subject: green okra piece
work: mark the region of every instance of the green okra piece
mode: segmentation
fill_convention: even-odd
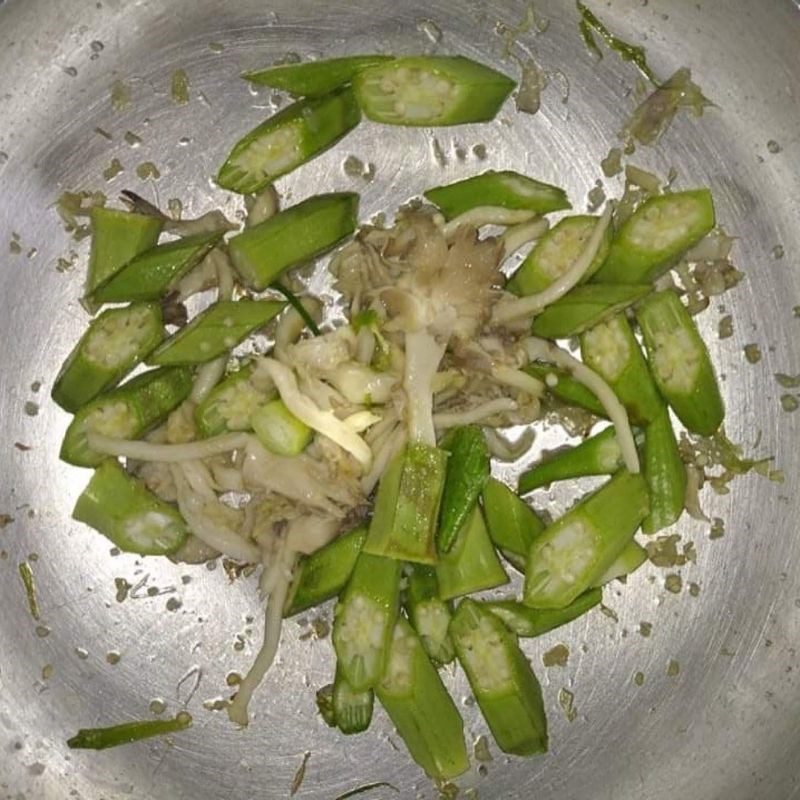
[[[399,616],[393,631],[386,666],[375,692],[414,760],[434,780],[449,780],[465,772],[470,767],[464,738],[462,717],[442,681],[435,667],[429,659],[420,640],[406,620]]]
[[[509,579],[498,557],[484,521],[483,514],[479,506],[475,507],[457,534],[455,542],[450,551],[440,555],[436,568],[440,598],[447,600],[506,584]]]
[[[534,540],[546,527],[529,505],[501,481],[490,477],[482,491],[482,505],[489,535],[494,545],[517,570],[524,572],[530,547]]]
[[[517,295],[524,296],[540,293],[564,274],[581,255],[597,224],[598,218],[590,215],[566,216],[541,237],[507,284],[507,289]],[[613,233],[609,225],[592,262],[580,283],[587,281],[602,265],[608,255]]]
[[[366,68],[376,66],[393,59],[393,56],[373,54],[340,57],[295,64],[284,64],[257,70],[250,70],[242,74],[242,78],[258,85],[264,85],[287,92],[298,97],[317,97],[328,93],[344,85],[351,83],[354,77]]]
[[[323,603],[339,594],[345,587],[353,571],[367,535],[367,525],[361,525],[339,536],[310,555],[304,557],[300,560],[288,592],[283,617],[288,617]]]
[[[631,539],[649,510],[648,492],[645,480],[641,475],[620,470],[610,481],[581,501],[550,526],[533,542],[529,555],[522,601],[533,608],[563,608],[596,583]]]
[[[218,173],[217,182],[220,187],[241,194],[255,194],[279,177],[288,173],[331,147],[358,124],[362,115],[351,88],[341,88],[323,96],[300,100],[279,111],[244,136],[236,143]]]
[[[503,752],[519,755],[529,755],[546,752],[548,747],[547,723],[541,689],[529,662],[519,647],[516,637],[494,613],[482,604],[466,598],[459,605],[453,617],[451,632],[459,661],[464,669],[478,705],[498,745]]]
[[[643,335],[653,377],[659,390],[688,431],[707,436],[713,434],[720,426],[724,417],[724,407],[719,388],[707,348],[688,312],[675,293],[669,290],[655,293],[637,308],[636,316]]]
[[[534,466],[519,477],[519,493],[523,495],[552,482],[593,475],[611,475],[619,469],[622,463],[622,456],[614,427],[608,427],[601,432],[588,438],[577,446],[563,448],[550,453]]]
[[[329,683],[319,689],[315,694],[315,700],[318,711],[324,722],[330,727],[336,727],[336,720],[333,702],[333,683]]]
[[[513,600],[490,601],[482,604],[502,621],[515,635],[522,637],[537,637],[568,623],[586,613],[602,601],[602,592],[600,588],[593,588],[584,592],[564,608],[556,609],[535,609]]]
[[[483,206],[500,207],[515,210],[531,210],[539,215],[570,208],[566,193],[562,188],[547,184],[510,170],[500,171],[490,170],[476,176],[453,183],[433,188],[424,192],[424,196],[439,209],[448,220],[476,207]]]
[[[594,585],[598,589],[613,580],[631,574],[635,571],[647,560],[648,556],[646,549],[639,545],[635,540],[631,540],[625,547],[604,573],[596,580]]]
[[[310,442],[313,437],[313,430],[289,411],[284,402],[279,399],[275,399],[258,408],[251,417],[251,425],[258,439],[264,447],[276,454],[286,456],[292,456],[300,454]]]
[[[650,512],[641,525],[645,534],[653,534],[674,523],[679,519],[684,509],[687,480],[686,468],[682,460],[668,411],[665,406],[659,415],[646,427],[644,434],[643,459],[643,471],[648,484],[650,496]]]
[[[606,411],[594,393],[565,370],[556,367],[552,365],[533,362],[525,366],[523,370],[534,377],[538,378],[546,384],[549,393],[567,405],[580,407],[601,418],[606,418]]]
[[[285,304],[275,301],[241,299],[216,302],[197,315],[193,320],[162,343],[147,359],[147,363],[153,365],[192,365],[204,363],[225,354],[248,336],[264,326],[282,310]]]
[[[468,425],[450,431],[441,446],[450,454],[448,458],[436,541],[439,554],[448,552],[453,545],[456,535],[475,507],[481,492],[490,474],[490,454],[482,431],[478,425]]]
[[[686,252],[694,246],[715,227],[715,213],[711,192],[707,188],[654,196],[644,201],[616,232],[606,263],[593,277],[594,282],[630,284],[652,282],[674,266]]]
[[[447,453],[441,449],[417,442],[411,442],[392,459],[380,480],[368,537],[363,552],[416,563],[435,564],[437,560],[435,536],[446,471]]]
[[[201,439],[232,431],[246,431],[252,429],[251,421],[253,413],[276,395],[269,383],[263,384],[254,373],[254,362],[249,362],[227,376],[211,390],[205,399],[195,408],[194,417],[196,426]]]
[[[187,367],[169,367],[147,371],[131,379],[117,388],[99,396],[79,409],[67,429],[60,451],[60,459],[75,466],[96,467],[107,457],[94,451],[89,447],[88,434],[92,432],[123,439],[136,439],[166,419],[167,415],[189,396],[192,386],[192,373]]]
[[[372,555],[362,550],[357,559],[351,575],[335,609],[332,638],[340,669],[354,691],[363,691],[375,687],[382,674],[399,606],[401,564],[395,559]]]
[[[96,206],[91,209],[90,216],[91,232],[92,232],[85,293],[90,298],[93,291],[134,257],[156,245],[164,223],[163,219],[153,216]],[[86,303],[93,308],[92,300],[87,298]]]
[[[165,335],[160,306],[142,303],[120,308],[106,310],[91,322],[88,329],[75,346],[63,364],[54,384],[51,395],[54,401],[67,411],[74,412],[101,393],[115,385],[158,345]]]
[[[355,691],[347,680],[341,668],[337,666],[333,686],[332,694],[333,714],[336,725],[342,733],[348,735],[363,732],[369,727],[372,717],[374,702],[374,693],[372,689],[361,691]]]
[[[103,534],[121,550],[142,555],[169,555],[181,547],[188,536],[187,526],[180,514],[174,507],[163,501],[148,489],[143,482],[126,472],[116,460],[108,459],[97,468],[87,486],[78,499],[72,514],[73,518],[88,525]]]
[[[173,719],[136,721],[105,728],[80,729],[77,734],[67,741],[68,747],[72,749],[83,749],[102,750],[154,737],[178,732],[188,729],[192,724],[192,717],[188,712],[182,711]]]
[[[646,424],[658,416],[663,408],[663,400],[653,380],[647,363],[625,315],[618,314],[584,332],[580,340],[582,360],[608,383],[626,409],[634,424]]]
[[[199,264],[221,240],[223,233],[219,231],[211,233],[204,233],[186,237],[155,246],[137,255],[95,288],[90,297],[92,302],[99,304],[156,300],[165,296],[179,282],[181,278]]]
[[[531,329],[534,335],[552,339],[567,338],[581,333],[615,315],[640,300],[653,290],[650,284],[629,285],[623,284],[586,284],[577,286],[558,300],[548,306],[535,317]]]
[[[267,288],[287,270],[301,263],[306,263],[333,247],[354,231],[357,224],[359,197],[356,193],[340,192],[314,196],[275,215],[233,237],[229,242],[229,254],[235,268],[247,285],[259,291]]]
[[[386,124],[406,126],[443,126],[492,120],[516,84],[512,79],[486,66],[461,56],[411,56],[398,58],[364,70],[354,76],[353,85],[356,97],[363,112],[371,120]]]
[[[408,580],[405,603],[410,621],[420,639],[427,654],[435,664],[442,665],[451,662],[455,655],[448,631],[451,618],[450,606],[439,595],[439,586],[435,569],[426,565],[414,565]]]

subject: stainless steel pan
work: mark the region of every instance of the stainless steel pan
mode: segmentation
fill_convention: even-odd
[[[170,2],[166,0],[8,0],[0,5],[0,471],[0,511],[14,518],[0,533],[0,798],[75,798],[188,799],[286,797],[304,753],[311,752],[299,797],[329,799],[367,782],[389,781],[407,798],[435,794],[409,759],[382,714],[369,735],[346,740],[325,728],[315,713],[313,690],[329,680],[330,643],[305,637],[309,624],[288,623],[278,663],[258,694],[255,720],[244,733],[201,705],[225,694],[225,674],[246,669],[260,635],[261,611],[252,586],[215,571],[109,554],[109,544],[68,518],[86,474],[59,463],[56,451],[68,418],[47,400],[53,375],[86,320],[77,302],[82,270],[58,271],[57,259],[74,251],[82,264],[87,246],[70,244],[50,206],[64,189],[103,188],[112,196],[126,186],[161,202],[180,196],[189,215],[219,204],[232,213],[236,203],[211,187],[208,180],[234,138],[270,112],[270,92],[251,93],[237,73],[293,52],[305,56],[375,51],[464,53],[512,71],[494,26],[499,19],[513,26],[526,16],[522,1],[435,0]],[[710,512],[727,520],[724,538],[711,540],[707,524],[682,522],[676,532],[696,546],[698,562],[681,568],[683,591],[665,592],[665,571],[649,566],[606,597],[619,621],[598,613],[530,644],[529,651],[542,676],[552,725],[552,753],[534,760],[495,758],[463,780],[484,798],[782,800],[800,796],[800,660],[800,534],[798,415],[783,411],[773,372],[799,373],[800,237],[800,12],[790,0],[705,0],[701,3],[615,0],[596,9],[623,37],[646,44],[653,68],[663,76],[686,64],[716,106],[701,119],[679,118],[656,149],[639,152],[636,163],[663,171],[675,166],[681,185],[711,185],[724,226],[739,237],[734,254],[747,279],[701,317],[724,382],[730,436],[760,454],[772,454],[787,477],[782,486],[751,475],[733,484],[731,495],[705,498]],[[536,117],[507,112],[492,125],[429,132],[364,126],[334,150],[280,183],[297,200],[323,187],[362,190],[365,217],[429,187],[489,167],[509,167],[563,183],[581,206],[628,108],[635,71],[610,54],[599,64],[582,47],[573,4],[541,0],[535,10],[551,23],[545,34],[520,33],[516,53],[532,53],[553,78]],[[187,704],[196,719],[192,730],[175,738],[97,754],[68,751],[64,741],[77,727],[148,716],[152,700],[163,700],[170,714]],[[42,620],[32,621],[17,569],[26,560],[36,579]],[[170,74],[180,66],[190,75],[191,102],[179,107],[170,100]],[[571,647],[568,666],[543,670],[539,656],[559,640]],[[341,164],[348,154],[376,165],[371,183],[345,174]],[[108,87],[119,78],[131,88],[131,105],[114,112]],[[719,341],[715,331],[723,308],[734,315],[734,337]],[[468,732],[472,738],[486,731],[474,708],[464,699]],[[569,723],[557,701],[562,687],[573,693],[576,718]],[[140,181],[134,168],[147,160],[159,165],[159,181]],[[105,187],[100,173],[116,156],[126,170]],[[742,354],[747,343],[759,343],[764,358],[750,366]],[[468,698],[463,679],[452,679],[456,698]],[[143,139],[135,150],[123,139],[127,130]],[[122,598],[118,578],[137,588]],[[642,620],[653,625],[649,638],[639,633]],[[470,149],[485,144],[485,162]],[[371,797],[397,797],[385,787]]]

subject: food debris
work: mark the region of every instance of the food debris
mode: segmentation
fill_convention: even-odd
[[[113,158],[107,167],[103,170],[102,175],[105,181],[109,182],[125,170],[121,162],[117,158]]]
[[[28,603],[30,614],[34,620],[40,621],[40,613],[37,596],[34,575],[30,565],[27,561],[19,564],[18,570],[24,587]]]
[[[675,573],[671,573],[666,576],[665,581],[665,589],[671,593],[676,594],[681,593],[683,582],[681,576]]]
[[[678,661],[673,659],[669,661],[667,669],[667,677],[676,677],[680,672],[680,665]]]
[[[114,666],[118,664],[121,659],[121,654],[117,651],[109,651],[106,655],[106,662],[110,665]]]
[[[126,83],[118,79],[111,86],[110,93],[112,108],[116,111],[121,111],[127,108],[130,104],[130,88]]]
[[[167,705],[163,700],[159,699],[155,699],[150,702],[149,707],[150,712],[156,715],[162,714],[166,711]]]
[[[733,321],[732,315],[728,314],[721,318],[718,324],[718,336],[720,340],[732,337],[734,332]]]
[[[695,597],[699,596],[701,588],[699,584],[695,582],[689,583],[689,592],[690,596]]]
[[[615,147],[610,149],[605,158],[601,160],[601,167],[605,176],[610,178],[622,172],[622,158],[623,154],[621,148]]]
[[[292,781],[290,791],[290,796],[293,796],[297,793],[301,786],[305,777],[306,767],[311,755],[310,751],[306,751],[303,756],[302,761]]]
[[[645,675],[642,671],[637,671],[633,677],[633,682],[638,686],[643,686],[645,679]]]
[[[715,517],[712,521],[709,534],[709,538],[713,540],[718,539],[723,537],[725,532],[725,523],[723,519],[719,517]]]
[[[116,589],[116,602],[121,603],[127,599],[132,585],[124,578],[115,578],[114,582]]]
[[[751,343],[744,346],[744,355],[749,364],[756,364],[761,360],[762,354],[759,345],[755,343]]]
[[[570,651],[566,645],[559,643],[543,654],[542,661],[545,667],[550,667],[554,666],[567,667]]]
[[[188,75],[185,70],[179,68],[173,72],[171,80],[171,98],[176,104],[183,105],[187,104],[190,100],[189,89],[190,87]]]
[[[639,631],[640,635],[646,638],[651,636],[653,626],[651,622],[642,621],[639,625]]]
[[[574,694],[566,688],[561,688],[558,693],[558,702],[564,713],[568,721],[571,722],[577,718],[577,711],[574,705]]]
[[[492,761],[493,759],[489,747],[488,738],[484,735],[480,735],[476,740],[473,747],[474,756],[476,760],[483,763]]]
[[[153,180],[157,180],[161,177],[161,173],[155,164],[150,161],[140,163],[136,168],[136,175],[142,180],[146,180],[152,178]]]
[[[14,518],[6,513],[0,513],[0,531],[9,525],[14,522]]]
[[[789,394],[783,394],[780,398],[780,403],[783,411],[791,413],[797,410],[800,404],[796,396]]]

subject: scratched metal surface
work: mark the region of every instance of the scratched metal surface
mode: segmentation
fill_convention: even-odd
[[[309,626],[289,621],[277,664],[254,701],[256,716],[248,731],[234,730],[223,713],[204,711],[203,701],[224,696],[226,673],[247,669],[260,635],[260,610],[252,585],[207,569],[111,555],[107,542],[68,519],[87,473],[58,463],[57,451],[68,417],[47,401],[53,375],[87,320],[77,303],[82,270],[59,272],[56,259],[75,251],[82,266],[87,246],[70,244],[50,206],[64,189],[130,187],[154,199],[183,198],[188,214],[219,205],[233,213],[238,201],[212,188],[208,179],[234,139],[270,112],[270,92],[252,93],[236,74],[291,52],[319,56],[362,51],[463,53],[515,72],[494,29],[498,19],[515,25],[524,15],[524,3],[468,0],[399,0],[232,2],[12,0],[0,4],[0,509],[14,518],[0,532],[0,798],[123,798],[155,800],[286,797],[304,751],[312,752],[298,797],[328,799],[366,782],[389,781],[406,797],[431,797],[435,792],[406,756],[381,712],[368,736],[344,739],[327,729],[315,714],[313,690],[329,680],[330,642],[304,638]],[[797,255],[800,250],[800,114],[800,13],[791,2],[615,0],[598,9],[619,34],[646,45],[653,67],[661,76],[686,63],[716,106],[702,120],[679,119],[656,150],[641,151],[636,163],[678,173],[678,185],[711,185],[724,226],[739,236],[734,255],[748,278],[701,318],[725,387],[730,436],[775,457],[787,476],[783,486],[747,476],[725,497],[706,497],[710,512],[727,520],[725,537],[711,541],[707,525],[681,523],[676,532],[696,545],[697,563],[680,568],[684,589],[677,595],[664,591],[665,571],[647,565],[627,584],[606,593],[618,623],[596,611],[570,627],[526,645],[543,683],[551,724],[552,753],[534,760],[495,758],[460,782],[486,798],[772,800],[798,798],[800,579],[797,418],[782,411],[773,372],[800,372]],[[432,132],[363,126],[333,151],[278,184],[294,201],[323,188],[361,190],[365,217],[436,184],[488,168],[510,167],[564,184],[581,208],[625,114],[635,73],[610,54],[597,64],[581,46],[572,5],[553,0],[536,4],[550,25],[545,34],[521,33],[515,53],[532,52],[553,77],[536,117],[517,115],[510,105],[493,124],[444,130]],[[99,754],[69,752],[64,741],[78,727],[149,716],[153,699],[162,699],[170,715],[187,706],[196,724],[171,745],[159,740]],[[471,740],[484,731],[461,676],[449,676]],[[31,620],[17,570],[27,559],[36,578],[42,620]],[[170,73],[180,66],[191,78],[191,102],[181,108],[170,101]],[[540,655],[558,641],[571,647],[568,667],[543,669]],[[347,154],[375,164],[375,179],[368,183],[342,171]],[[118,113],[111,108],[108,86],[118,78],[131,86],[131,105]],[[721,342],[715,333],[723,306],[734,315],[734,336]],[[556,700],[561,687],[573,693],[577,717],[569,723]],[[134,174],[137,163],[156,162],[161,180],[144,182]],[[759,343],[764,357],[755,367],[744,362],[743,345]],[[139,587],[124,603],[116,600],[115,577]],[[100,175],[115,156],[126,170],[109,184]],[[143,139],[135,150],[123,138],[130,129]],[[640,621],[653,623],[651,637],[639,635]],[[470,150],[477,143],[486,146],[485,162]],[[383,788],[373,798],[399,796]],[[666,674],[673,659],[681,672]]]

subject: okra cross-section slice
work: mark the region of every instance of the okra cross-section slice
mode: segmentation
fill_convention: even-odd
[[[462,717],[417,636],[404,618],[400,617],[394,627],[385,668],[380,681],[375,689],[376,694],[416,763],[434,780],[449,780],[465,772],[470,767],[464,738]]]
[[[447,185],[432,188],[424,192],[424,196],[439,209],[448,220],[460,215],[473,208],[481,206],[499,207],[516,210],[530,210],[540,215],[564,209],[571,208],[564,189],[531,178],[510,170],[502,171],[490,171]]]
[[[341,192],[314,196],[273,216],[261,223],[248,228],[229,241],[229,254],[235,268],[247,285],[257,290],[264,290],[290,268],[313,259],[330,249],[354,231],[357,223],[359,196],[354,193]]]
[[[627,285],[599,284],[578,285],[558,300],[548,306],[535,317],[531,329],[534,335],[552,339],[565,338],[576,335],[619,313],[629,306],[640,300],[653,290],[650,284]]]
[[[345,590],[336,606],[332,637],[338,660],[338,664],[348,682],[355,691],[363,691],[375,687],[382,674],[394,625],[398,615],[401,565],[397,560],[371,555],[362,551],[359,555]]]
[[[447,455],[446,451],[418,442],[411,442],[393,458],[380,481],[368,538],[364,545],[364,552],[415,563],[435,564],[437,560],[435,534],[445,478]]]
[[[547,387],[548,393],[567,405],[582,408],[599,417],[605,418],[607,414],[604,407],[594,393],[565,370],[559,368],[552,365],[539,363],[530,363],[523,368],[525,372],[543,381]]]
[[[562,608],[568,605],[600,578],[629,541],[649,510],[648,494],[645,479],[640,475],[621,470],[609,482],[580,502],[550,526],[534,541],[529,554],[523,597],[523,603],[535,608]]]
[[[147,363],[154,365],[194,364],[204,363],[224,354],[263,326],[280,312],[285,304],[281,302],[242,299],[237,301],[218,301],[199,314],[187,325],[163,342],[147,359]]]
[[[440,555],[436,568],[440,597],[447,600],[496,587],[508,583],[509,579],[497,555],[487,529],[480,506],[476,506],[457,534],[455,542],[450,551]]]
[[[489,534],[492,541],[502,554],[517,570],[524,572],[530,546],[538,535],[546,528],[530,506],[506,485],[495,478],[490,478],[483,489],[482,504]]]
[[[182,546],[188,535],[187,525],[177,510],[157,497],[139,480],[126,472],[115,459],[107,459],[96,469],[88,485],[79,498],[73,511],[73,518],[90,526],[104,535],[121,550],[142,555],[167,555],[174,552]]]
[[[488,67],[461,56],[411,56],[398,58],[360,72],[354,77],[353,86],[358,101],[365,115],[371,120],[386,124],[406,126],[443,126],[492,120],[516,84],[512,79]]]
[[[341,535],[310,555],[303,558],[296,569],[288,594],[283,616],[288,617],[315,606],[319,605],[336,596],[343,590],[351,575],[367,535],[367,526],[359,526]]]
[[[164,224],[162,218],[97,206],[90,211],[91,230],[92,234],[85,292],[89,298],[95,289],[134,257],[154,246],[157,242]],[[94,305],[90,300],[86,300],[90,307]]]
[[[273,181],[328,149],[359,123],[361,116],[358,104],[350,88],[342,88],[320,97],[304,99],[290,105],[268,119],[238,141],[218,173],[217,182],[221,187],[240,194],[255,194]]]
[[[590,215],[566,216],[541,237],[507,284],[508,290],[522,296],[537,294],[543,291],[566,272],[580,256],[584,250],[597,224],[598,218]],[[601,267],[609,253],[612,236],[612,226],[607,226],[601,243],[589,268],[584,274],[581,283],[585,282]]]
[[[614,427],[608,427],[601,432],[590,437],[576,446],[558,450],[550,454],[519,477],[519,493],[525,494],[556,481],[594,475],[610,475],[616,472],[622,464],[622,456]]]
[[[603,586],[613,580],[631,574],[635,571],[648,559],[647,550],[640,545],[635,540],[631,540],[625,547],[604,573],[595,582],[595,587],[598,588]]]
[[[449,604],[440,598],[438,582],[434,568],[426,565],[414,565],[411,573],[408,578],[408,585],[406,593],[406,606],[411,624],[418,635],[428,655],[435,664],[442,665],[451,662],[455,655],[448,631],[451,617]]]
[[[64,363],[54,384],[51,395],[55,402],[67,411],[74,412],[105,390],[115,385],[158,345],[164,335],[160,306],[141,303],[122,308],[109,309],[93,320]]]
[[[520,649],[515,637],[498,617],[482,604],[466,598],[458,606],[451,625],[451,632],[459,661],[464,669],[478,705],[498,745],[503,752],[519,755],[529,755],[546,752],[548,745],[547,724],[541,688],[527,659]]]
[[[346,678],[341,668],[337,666],[332,691],[333,715],[336,725],[342,733],[348,735],[362,732],[368,729],[372,717],[374,702],[374,693],[372,689],[361,691],[355,691]]]
[[[392,60],[393,56],[374,54],[339,57],[296,64],[284,64],[263,69],[248,71],[242,74],[243,78],[255,84],[264,85],[287,92],[298,97],[317,97],[328,93],[352,81],[355,75],[367,68]]]
[[[652,378],[647,363],[625,315],[618,314],[584,332],[580,341],[582,360],[608,383],[626,409],[632,421],[637,424],[646,424],[658,416],[663,408],[664,403]]]
[[[159,423],[190,394],[192,386],[192,374],[188,368],[170,367],[148,371],[134,378],[119,387],[96,398],[79,409],[68,427],[61,447],[60,459],[77,466],[92,467],[99,465],[104,459],[103,455],[92,450],[88,442],[88,433],[93,432],[117,438],[135,439]]]
[[[91,300],[97,304],[136,301],[156,300],[167,294],[183,276],[199,264],[222,238],[222,231],[190,236],[153,247],[136,256],[96,288],[91,295]]]
[[[484,604],[493,614],[500,618],[509,630],[521,637],[536,637],[569,623],[586,613],[602,601],[602,592],[601,588],[592,588],[583,593],[564,608],[556,609],[534,609],[515,600],[490,601]]]
[[[258,408],[251,417],[251,425],[259,441],[271,452],[284,456],[292,456],[300,454],[310,442],[313,437],[313,430],[291,413],[281,399],[275,399]]]
[[[715,212],[711,193],[707,188],[655,196],[643,202],[623,224],[615,235],[607,260],[594,277],[594,281],[605,283],[641,283],[654,281],[677,263],[684,254],[712,230],[715,224]]]
[[[475,507],[484,485],[490,474],[490,455],[482,430],[476,424],[457,428],[449,431],[446,440],[442,442],[442,447],[450,454],[448,459],[437,534],[437,549],[440,554],[450,550],[458,532]]]
[[[647,427],[644,432],[643,461],[644,474],[648,484],[650,495],[650,512],[641,525],[645,534],[653,534],[677,521],[684,510],[687,481],[686,468],[682,460],[668,410],[664,406],[661,413]]]
[[[637,308],[636,316],[643,335],[652,373],[659,390],[687,429],[702,435],[711,435],[718,429],[724,418],[724,406],[708,351],[690,315],[675,293],[668,290],[654,294]]]

